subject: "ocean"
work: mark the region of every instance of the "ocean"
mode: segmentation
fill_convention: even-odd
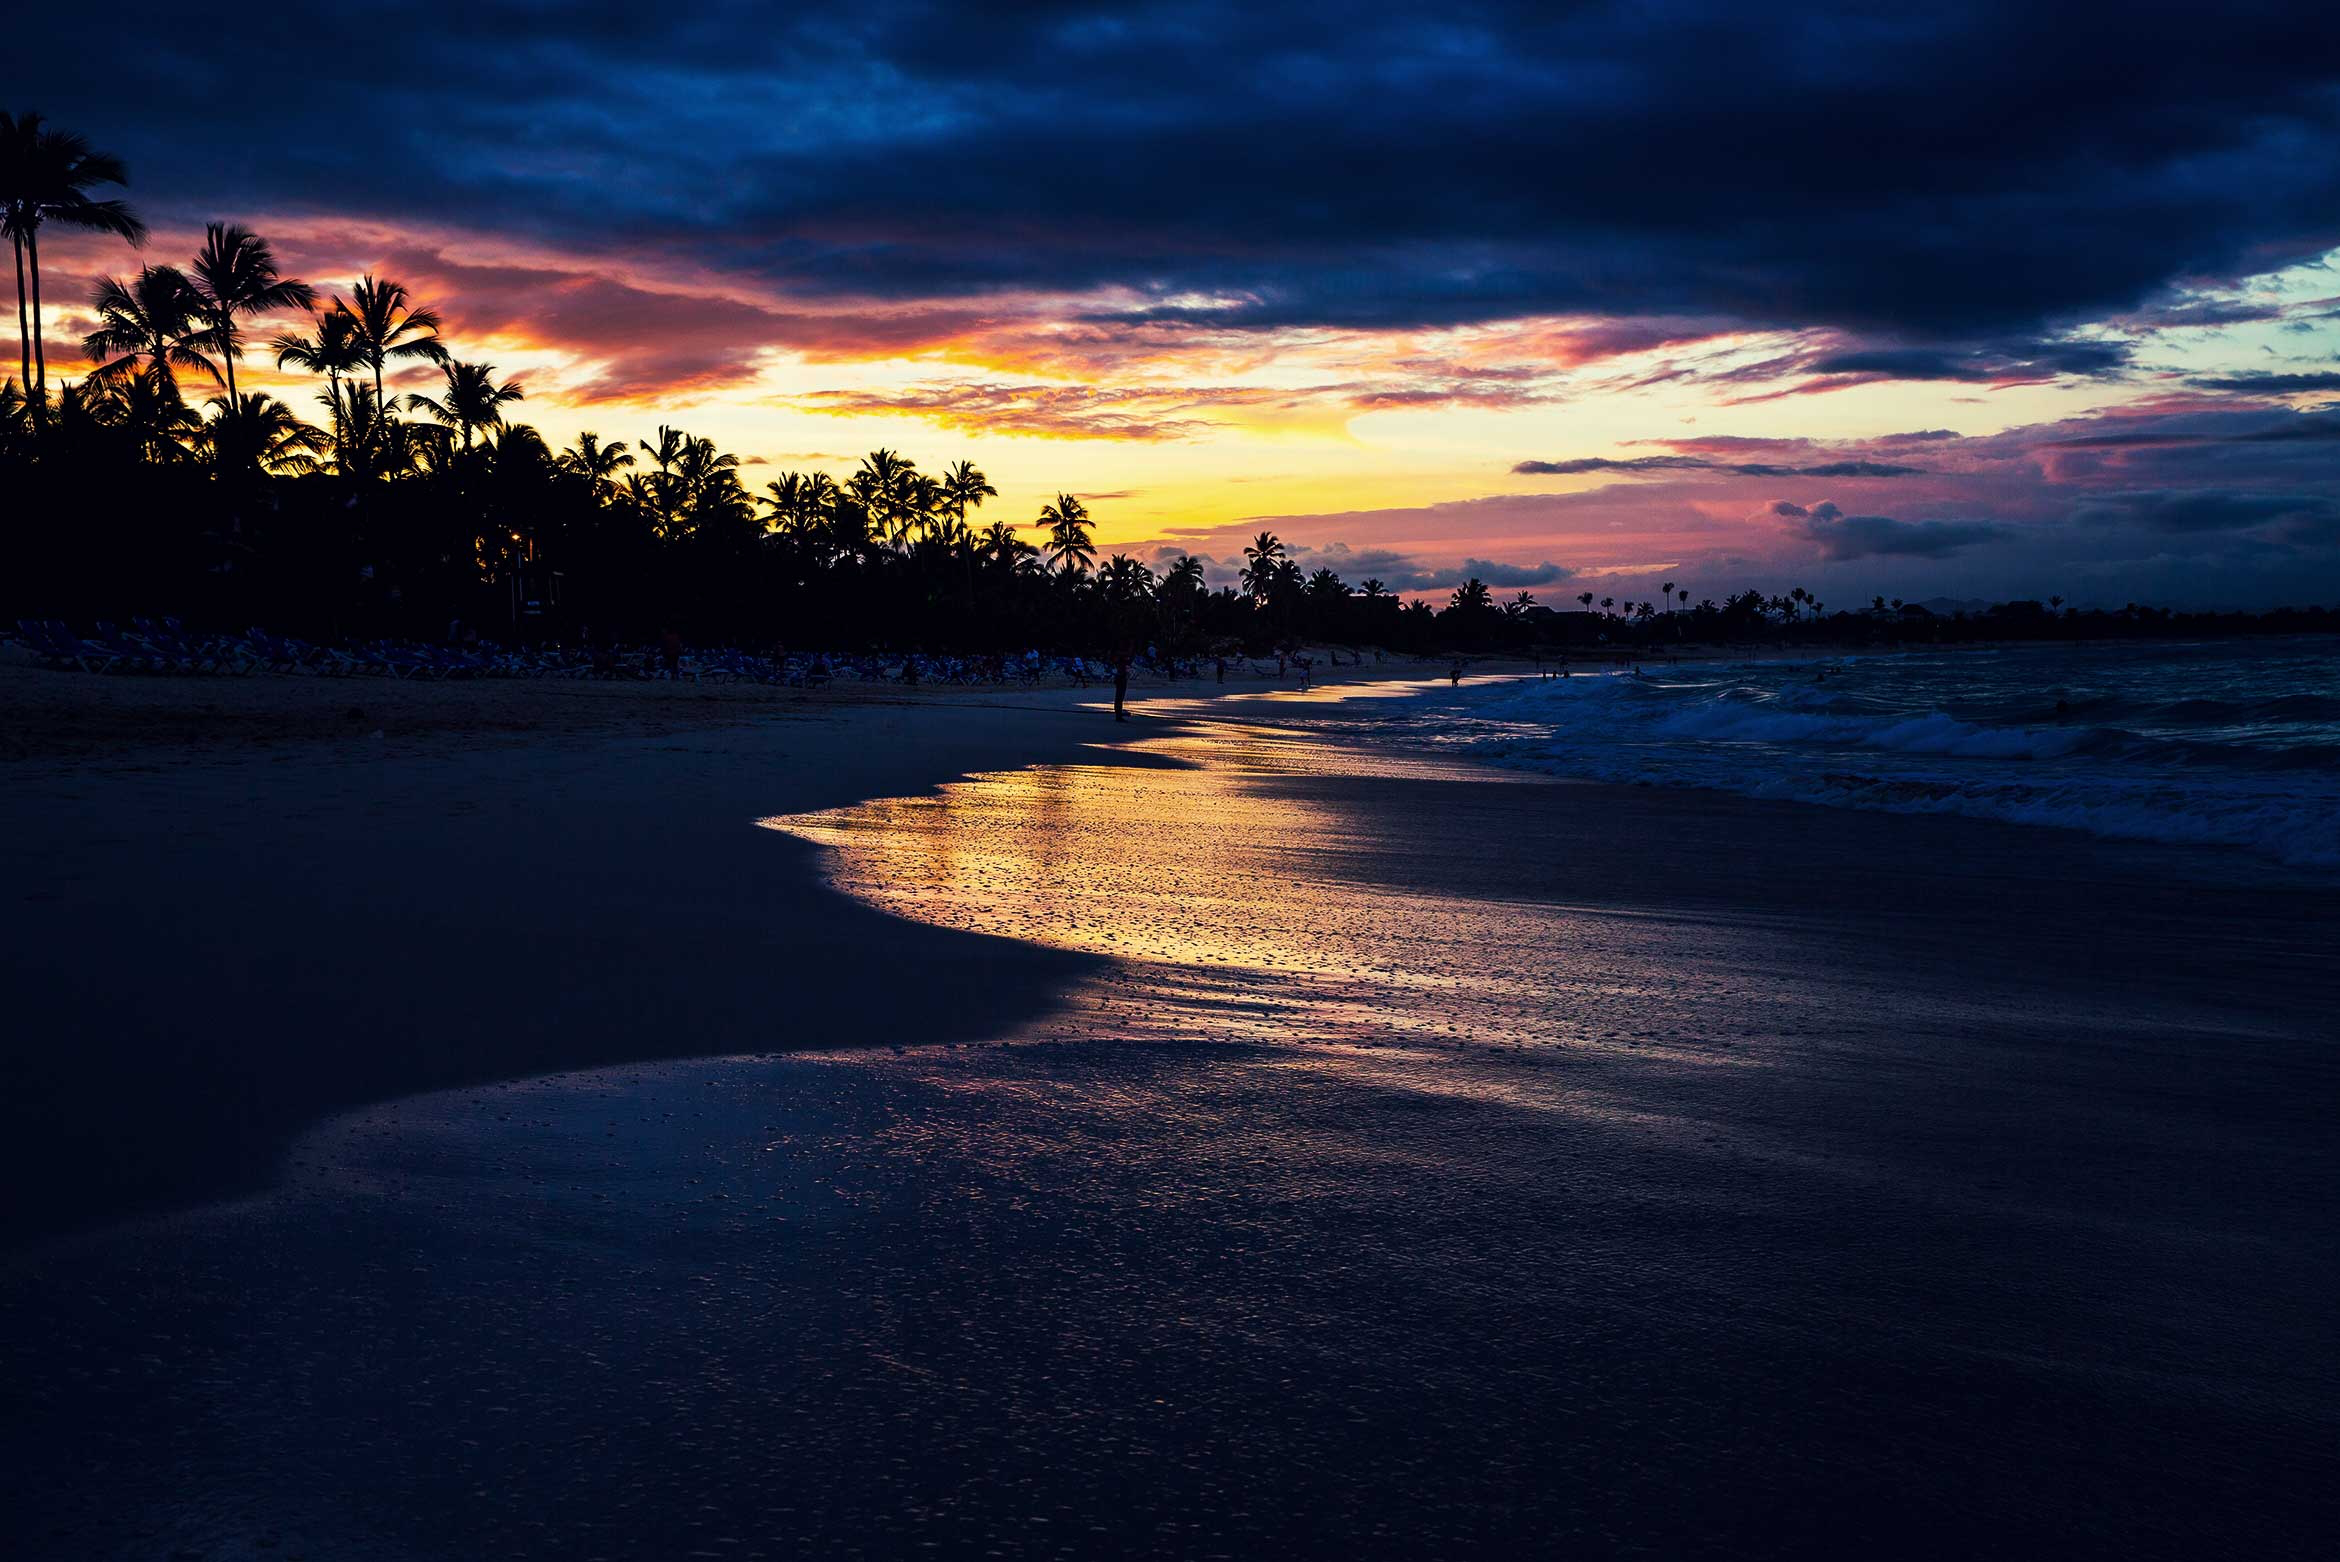
[[[2235,847],[2297,868],[2340,869],[2340,641],[2300,638],[2225,642],[1964,648],[1762,661],[1725,660],[1432,691],[1418,699],[1345,703],[1316,724],[1526,770],[1603,781],[1706,788],[1767,798],[1906,813],[1940,813],[2079,829],[2105,837]]]

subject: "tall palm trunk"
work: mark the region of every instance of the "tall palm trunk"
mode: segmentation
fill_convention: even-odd
[[[10,236],[14,252],[20,343],[20,381],[29,396],[32,386],[31,338],[27,305],[28,298],[23,240],[22,234],[12,232]]]
[[[38,390],[35,402],[38,416],[45,417],[46,409],[45,382],[45,359],[40,276],[36,227],[28,230],[24,237],[31,275],[32,307],[32,337],[35,374]]]

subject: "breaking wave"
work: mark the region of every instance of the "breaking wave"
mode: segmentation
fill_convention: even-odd
[[[1904,812],[1935,812],[2086,830],[2107,837],[2239,847],[2296,867],[2340,870],[2340,643],[2298,640],[2247,644],[2035,647],[1665,668],[1498,685],[1454,700],[1430,695],[1399,719],[1404,738],[1519,768],[1614,782],[1707,787],[1765,797]]]

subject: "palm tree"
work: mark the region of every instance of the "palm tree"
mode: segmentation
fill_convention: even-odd
[[[269,244],[240,225],[214,223],[207,225],[205,242],[187,274],[198,299],[200,311],[211,327],[209,344],[224,363],[228,401],[236,406],[235,365],[242,351],[239,317],[311,308],[317,295],[306,283],[281,277]]]
[[[1600,606],[1604,615],[1609,615],[1615,606],[1615,601],[1613,597],[1604,596],[1600,600]]]
[[[711,534],[752,520],[752,504],[737,478],[738,456],[720,451],[711,440],[701,437],[685,437],[673,468],[675,509],[689,532]]]
[[[1504,605],[1503,612],[1506,617],[1515,620],[1524,618],[1526,614],[1537,606],[1533,593],[1522,590],[1513,601]]]
[[[399,474],[411,470],[419,456],[411,429],[375,400],[365,383],[353,377],[341,381],[318,398],[333,414],[334,468],[345,476],[362,479]]]
[[[1473,576],[1455,589],[1450,600],[1450,608],[1458,613],[1478,614],[1492,609],[1493,603],[1490,589],[1480,578]]]
[[[604,444],[593,431],[581,431],[574,446],[557,457],[555,465],[559,470],[584,479],[597,502],[605,502],[617,489],[619,472],[635,464],[631,451],[621,444]]]
[[[1576,599],[1588,612],[1595,600],[1594,593],[1589,591],[1579,593]]]
[[[421,360],[444,365],[449,356],[438,335],[443,323],[435,311],[414,306],[405,285],[367,274],[356,284],[347,303],[336,298],[332,312],[349,317],[360,361],[372,369],[375,399],[385,407],[383,379],[386,360]]]
[[[1098,571],[1097,585],[1103,599],[1110,607],[1148,600],[1154,594],[1155,582],[1151,570],[1130,556],[1116,554]]]
[[[978,552],[995,567],[1013,573],[1023,566],[1026,560],[1037,557],[1037,550],[1018,535],[1016,526],[999,519],[988,526],[977,541]]]
[[[449,361],[442,367],[445,383],[440,400],[414,392],[406,398],[410,410],[426,412],[443,425],[460,430],[464,450],[470,450],[477,430],[504,427],[503,406],[524,399],[523,387],[515,380],[498,385],[492,380],[493,365]]]
[[[1667,610],[1671,611],[1675,586],[1673,581],[1667,580],[1661,584],[1661,600]]]
[[[95,420],[128,437],[146,461],[159,465],[175,462],[185,454],[180,444],[196,430],[199,421],[186,407],[177,386],[165,370],[151,366],[101,379],[93,377],[82,386],[83,402]]]
[[[221,397],[210,400],[211,415],[193,435],[192,446],[223,477],[254,474],[293,475],[319,470],[316,457],[330,446],[323,432],[298,420],[283,403],[263,393],[248,393],[232,399]]]
[[[276,352],[278,368],[294,368],[327,376],[329,392],[338,392],[341,376],[354,373],[366,362],[357,340],[355,318],[337,307],[317,317],[312,335],[284,333],[273,338],[269,345]]]
[[[867,455],[846,487],[866,508],[889,542],[900,545],[913,527],[927,512],[929,497],[914,463],[889,449],[882,448]]]
[[[984,473],[968,461],[960,460],[947,469],[941,481],[942,499],[950,514],[961,523],[966,522],[971,511],[980,508],[985,499],[996,496],[997,492]]]
[[[129,285],[110,276],[102,278],[90,300],[101,324],[84,338],[84,354],[99,365],[90,378],[102,381],[129,377],[142,366],[175,390],[177,369],[198,370],[216,383],[222,379],[216,366],[199,350],[209,339],[199,315],[199,301],[185,276],[172,267],[145,267]]]
[[[1248,564],[1241,574],[1239,582],[1242,590],[1257,602],[1265,603],[1273,592],[1280,566],[1288,559],[1285,545],[1271,532],[1263,531],[1243,551]]]
[[[1076,496],[1060,493],[1054,502],[1043,507],[1038,524],[1048,528],[1050,542],[1045,556],[1059,573],[1085,574],[1091,566],[1095,551],[1091,541],[1092,525],[1084,505]]]
[[[120,200],[93,200],[88,192],[93,186],[128,182],[122,159],[93,149],[84,137],[47,127],[39,114],[0,115],[0,226],[10,237],[15,258],[22,375],[35,420],[40,418],[47,403],[38,239],[41,227],[50,223],[79,230],[113,233],[138,246],[146,238],[146,225]]]

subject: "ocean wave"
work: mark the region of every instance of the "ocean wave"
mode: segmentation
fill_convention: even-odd
[[[1427,698],[1403,722],[1405,738],[1515,768],[1621,783],[1701,787],[1793,801],[1911,813],[1940,813],[2081,830],[2111,838],[2242,848],[2300,868],[2340,870],[2340,692],[2340,657],[2327,647],[2276,666],[2238,656],[2231,668],[2198,647],[2192,659],[2080,654],[1753,664],[1650,676],[1603,675],[1523,682],[1461,699]]]

